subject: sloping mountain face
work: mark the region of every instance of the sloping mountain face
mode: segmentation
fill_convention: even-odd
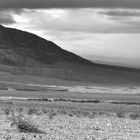
[[[21,66],[39,66],[52,65],[60,62],[73,63],[81,64],[86,65],[92,65],[92,63],[70,52],[66,51],[62,49],[51,41],[48,41],[42,38],[30,33],[21,31],[19,30],[8,28],[6,28],[2,26],[0,26],[0,64],[12,65]]]
[[[67,80],[80,80],[92,81],[96,83],[107,83],[111,84],[113,83],[117,84],[128,83],[134,83],[139,84],[140,82],[140,70],[133,69],[114,66],[105,65],[93,63],[76,55],[61,48],[54,43],[50,41],[44,39],[40,37],[30,33],[22,31],[16,29],[6,28],[0,25],[0,71],[4,71],[13,73],[17,74],[25,73],[30,74],[34,74],[64,79]]]

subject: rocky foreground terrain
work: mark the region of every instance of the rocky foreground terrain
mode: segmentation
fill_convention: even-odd
[[[140,119],[139,114],[129,113],[124,115],[125,117],[120,114],[112,113],[91,112],[90,115],[85,112],[73,110],[57,109],[48,109],[42,108],[38,109],[34,107],[35,108],[14,108],[10,107],[5,107],[1,108],[0,121],[0,140],[140,140]]]

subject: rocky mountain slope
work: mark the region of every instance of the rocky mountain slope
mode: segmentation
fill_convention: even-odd
[[[62,49],[51,41],[48,41],[42,38],[30,33],[14,29],[8,28],[6,28],[2,26],[0,26],[0,64],[12,65],[21,66],[29,66],[52,65],[61,62],[70,63],[74,63],[86,65],[91,65],[92,63],[72,53]]]
[[[21,74],[19,73],[26,74],[24,73],[30,74],[45,75],[45,76],[61,78],[67,80],[80,80],[93,81],[97,83],[136,83],[140,84],[140,70],[137,69],[127,68],[116,66],[112,66],[100,64],[93,63],[79,56],[65,50],[59,47],[59,46],[52,42],[44,39],[36,35],[26,32],[15,29],[9,28],[4,28],[6,27],[0,25],[0,71],[2,71],[11,72],[17,74]]]

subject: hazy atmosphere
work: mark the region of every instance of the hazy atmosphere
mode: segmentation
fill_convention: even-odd
[[[48,40],[52,40],[63,48],[71,51],[88,59],[93,60],[109,62],[117,64],[118,63],[122,63],[122,65],[128,64],[132,66],[140,66],[139,62],[140,58],[139,52],[140,50],[139,46],[140,40],[140,0],[119,0],[115,1],[109,0],[73,0],[69,1],[61,0],[38,0],[6,0],[4,1],[0,1],[0,24],[10,27],[18,28],[19,29],[29,31],[45,38]]]

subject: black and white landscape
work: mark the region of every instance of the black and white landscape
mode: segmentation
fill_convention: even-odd
[[[43,0],[20,0],[0,1],[0,95],[0,140],[140,140],[140,67],[139,63],[140,58],[139,54],[140,34],[139,26],[140,18],[140,2],[136,0],[120,0],[116,1],[104,0],[73,0],[69,1],[59,0],[55,1]]]

